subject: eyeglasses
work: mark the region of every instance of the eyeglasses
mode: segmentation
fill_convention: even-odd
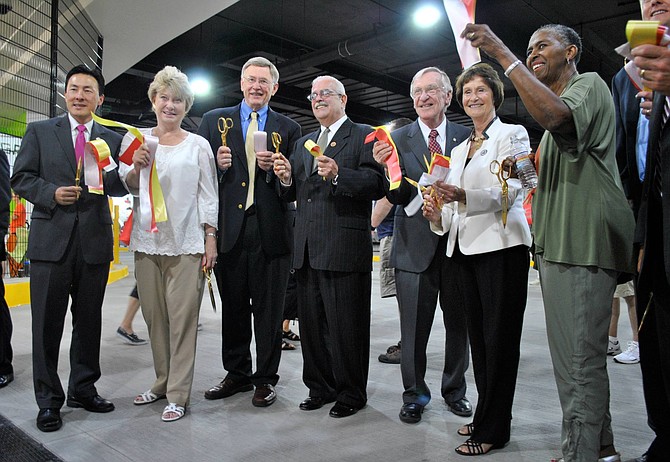
[[[307,96],[308,101],[313,101],[319,97],[319,96],[323,99],[327,99],[331,97],[336,95],[339,96],[343,96],[343,95],[329,89],[323,89],[318,92],[314,92]]]
[[[266,88],[271,86],[272,82],[264,78],[256,79],[258,78],[253,77],[249,77],[243,76],[242,79],[246,81],[249,84],[253,86],[257,83],[261,86]]]
[[[440,90],[444,88],[444,87],[433,85],[429,85],[429,86],[424,89],[424,88],[419,87],[415,87],[412,91],[411,95],[414,99],[419,97],[425,92],[428,96],[433,97],[437,94],[438,90]]]

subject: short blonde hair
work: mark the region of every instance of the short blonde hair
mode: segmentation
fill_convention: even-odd
[[[194,101],[194,94],[192,90],[187,76],[174,66],[165,66],[162,70],[157,73],[148,90],[148,96],[152,104],[157,94],[161,91],[169,90],[174,96],[183,100],[185,104],[185,111],[188,112],[192,106]]]

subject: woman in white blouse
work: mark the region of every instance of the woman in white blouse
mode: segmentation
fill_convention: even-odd
[[[479,455],[504,446],[510,440],[511,412],[518,368],[521,333],[526,302],[531,236],[522,205],[524,196],[519,179],[508,179],[508,212],[503,225],[502,187],[498,177],[490,172],[493,161],[501,163],[511,155],[511,138],[515,137],[528,147],[528,135],[523,126],[504,124],[496,117],[496,110],[503,102],[503,85],[494,69],[487,64],[478,64],[465,70],[456,81],[456,99],[474,123],[473,135],[451,151],[451,171],[446,181],[434,185],[436,196],[445,204],[440,211],[431,195],[425,195],[424,216],[430,220],[433,231],[439,234],[449,233],[447,255],[453,258],[455,277],[466,312],[478,399],[473,422],[460,428],[458,434],[470,438],[455,450],[461,455]]]
[[[155,155],[156,169],[167,212],[167,221],[157,222],[152,232],[150,224],[141,222],[143,204],[148,203],[148,188],[140,181],[141,171],[150,167],[150,149],[146,141],[133,153],[133,166],[121,165],[121,174],[130,191],[139,196],[134,202],[135,223],[131,234],[130,247],[135,253],[135,273],[144,318],[147,323],[153,355],[156,380],[151,388],[134,399],[136,405],[148,404],[167,397],[168,403],[162,414],[162,420],[167,422],[177,420],[184,416],[189,401],[193,378],[199,310],[204,287],[203,268],[211,269],[216,261],[216,226],[218,218],[218,194],[214,158],[208,142],[204,138],[181,129],[181,122],[192,105],[194,97],[186,75],[174,67],[167,66],[155,75],[148,92],[157,120],[157,126],[141,131],[158,139]]]

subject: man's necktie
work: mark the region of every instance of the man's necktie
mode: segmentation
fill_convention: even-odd
[[[320,151],[322,155],[323,155],[328,145],[328,136],[330,131],[329,128],[325,128],[320,135],[317,141],[317,145],[320,147]],[[314,157],[313,167],[313,171],[316,171],[318,167],[318,163]]]
[[[251,119],[246,133],[245,146],[249,176],[247,199],[246,201],[245,210],[247,210],[254,202],[254,188],[256,164],[256,159],[254,145],[254,132],[258,131],[258,127],[257,112],[251,112]]]
[[[78,132],[75,143],[75,151],[77,166],[81,160],[83,163],[83,159],[85,150],[86,139],[85,134],[86,130],[86,126],[82,124],[77,126]]]
[[[431,158],[433,153],[439,154],[441,155],[442,154],[442,150],[439,143],[437,141],[438,132],[434,129],[433,128],[430,132],[429,137],[429,141],[428,146],[431,156]]]

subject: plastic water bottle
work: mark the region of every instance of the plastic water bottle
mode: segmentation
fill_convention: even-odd
[[[537,187],[538,179],[536,171],[533,162],[529,156],[529,151],[526,145],[525,146],[517,136],[510,137],[512,154],[515,159],[517,174],[523,187],[529,189]]]

